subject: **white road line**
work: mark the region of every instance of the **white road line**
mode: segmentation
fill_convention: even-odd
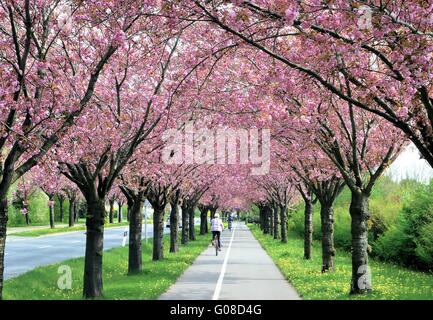
[[[8,238],[7,237],[7,241],[12,242],[14,242],[25,241],[29,239],[24,239],[26,238],[22,239],[18,239],[12,238],[14,239]]]
[[[79,243],[83,241],[80,240],[74,240],[76,241],[71,241],[71,243]]]
[[[213,300],[218,300],[219,298],[220,293],[223,281],[227,266],[228,260],[230,254],[231,248],[235,233],[236,229],[238,223],[236,223],[235,227],[234,227],[230,241],[225,257],[221,270],[217,283],[212,299]]]
[[[38,249],[41,249],[53,247],[51,245],[47,245],[45,246],[39,246]]]

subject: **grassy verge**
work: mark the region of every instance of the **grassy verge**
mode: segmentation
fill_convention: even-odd
[[[264,235],[258,226],[249,224],[250,228],[256,238],[271,257],[284,275],[294,286],[304,299],[325,300],[363,299],[370,300],[382,299],[391,300],[433,299],[433,275],[425,273],[412,271],[392,264],[370,260],[372,275],[373,292],[363,296],[349,296],[349,291],[351,275],[351,257],[349,253],[342,251],[338,251],[335,258],[336,269],[334,273],[322,274],[320,269],[321,263],[321,246],[319,241],[314,243],[311,260],[303,260],[303,240],[293,233],[289,233],[288,244],[284,244],[268,235]]]
[[[84,230],[86,229],[86,228],[85,224],[80,226],[69,227],[67,226],[57,227],[53,229],[49,228],[38,229],[32,230],[13,233],[10,235],[14,236],[31,237],[35,237],[50,234],[52,234],[68,232]],[[120,222],[122,223],[105,224],[104,228],[120,227],[129,225],[129,222]]]
[[[181,246],[179,253],[169,253],[169,236],[164,236],[164,261],[152,261],[152,240],[147,244],[143,243],[143,270],[140,274],[127,276],[128,260],[128,247],[105,250],[103,258],[104,273],[103,277],[104,285],[104,299],[156,299],[169,288],[192,263],[195,259],[209,244],[209,235],[201,236],[197,234],[197,240],[190,242],[185,246]],[[64,261],[60,263],[38,268],[15,278],[5,281],[4,292],[4,299],[11,300],[74,300],[82,298],[83,271],[84,259],[79,258]],[[62,265],[69,266],[72,271],[72,290],[58,290],[57,282],[60,276],[57,269]]]

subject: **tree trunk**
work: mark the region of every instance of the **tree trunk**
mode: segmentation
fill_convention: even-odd
[[[7,198],[0,200],[0,300],[2,300],[3,279],[4,269],[4,259],[6,240],[7,223],[8,219],[8,213]]]
[[[127,222],[131,221],[130,220],[130,214],[131,206],[129,205],[127,205],[127,216],[126,214]]]
[[[325,203],[321,203],[321,213],[320,211],[321,218],[322,240],[322,272],[334,271],[334,258],[335,254],[334,241],[334,228],[333,207]]]
[[[27,208],[26,207],[27,211],[25,215],[25,217],[26,225],[28,225],[29,227],[30,223],[29,212]]]
[[[182,215],[182,232],[181,243],[183,244],[187,244],[188,242],[188,231],[189,227],[188,222],[188,208],[186,205],[182,204],[181,208],[182,212],[181,217]]]
[[[54,219],[54,203],[53,205],[49,205],[49,214],[50,228],[53,229],[55,228]]]
[[[60,222],[64,223],[63,222],[64,218],[64,200],[63,196],[59,197],[58,198],[59,202],[60,216]]]
[[[305,203],[304,218],[304,259],[308,259],[307,260],[311,259],[311,253],[313,237],[313,205],[311,199],[304,199]]]
[[[114,200],[109,200],[109,223],[112,224],[114,220]]]
[[[118,203],[118,223],[121,223],[122,221],[122,204]]]
[[[352,245],[352,280],[350,294],[363,294],[372,290],[370,269],[368,263],[368,221],[370,217],[369,208],[369,195],[362,192],[352,192],[352,195],[350,207],[351,223]]]
[[[278,228],[279,221],[278,206],[277,208],[276,206],[272,208],[273,220],[273,229],[274,227],[273,233],[274,239],[278,239],[280,238],[279,231],[279,226]]]
[[[154,261],[163,259],[163,241],[164,219],[164,207],[154,207],[153,222],[153,259]]]
[[[171,205],[170,220],[170,248],[169,252],[171,253],[175,253],[179,251],[178,231],[179,227],[178,228],[179,223],[178,220],[178,205],[176,200],[176,203],[172,203]]]
[[[263,209],[263,214],[264,226],[263,230],[264,234],[269,234],[269,209],[266,205]]]
[[[69,199],[69,227],[73,227],[74,226],[75,218],[75,214],[74,210],[75,206],[75,200],[73,199]]]
[[[280,215],[281,233],[281,242],[286,243],[288,242],[287,233],[287,217],[286,213],[287,209],[287,206],[283,205],[281,205],[280,208]]]
[[[132,205],[129,210],[130,217],[129,226],[129,247],[128,270],[128,274],[133,274],[138,273],[142,271],[142,240],[141,242],[142,234],[142,214],[144,202],[142,196],[139,196],[134,198]]]
[[[74,211],[74,218],[75,222],[78,222],[79,218],[78,209],[78,204],[79,204],[77,200],[76,202],[75,200],[73,209]]]
[[[202,208],[201,207],[200,214],[200,235],[205,235],[207,232],[207,212],[208,208],[206,207]]]
[[[196,240],[195,231],[195,222],[194,218],[195,214],[194,206],[190,206],[188,209],[189,223],[189,240],[194,241]]]
[[[260,223],[259,225],[261,230],[264,232],[264,216],[263,209],[261,206],[259,209],[259,219]]]
[[[205,217],[205,233],[208,234],[209,232],[209,226],[207,214],[207,210],[206,212]]]
[[[103,245],[104,225],[105,203],[105,199],[87,199],[87,206],[86,229],[86,247],[85,254],[84,277],[83,294],[84,298],[96,298],[102,296],[103,284],[102,270],[103,258]]]
[[[269,208],[269,232],[271,236],[274,236],[274,222],[273,209],[271,205]]]
[[[215,215],[218,208],[216,207],[211,207],[210,209],[211,215],[211,219],[213,219]]]

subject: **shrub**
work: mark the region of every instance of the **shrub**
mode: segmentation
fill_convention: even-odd
[[[369,243],[371,247],[371,255],[385,261],[389,261],[418,269],[427,270],[433,270],[433,197],[433,180],[427,185],[411,180],[404,180],[399,183],[393,182],[389,177],[383,177],[376,184],[371,195],[369,205],[371,217],[369,224]],[[351,196],[350,190],[346,187],[336,200],[334,206],[334,241],[336,247],[351,251],[351,221],[349,210]],[[304,232],[304,205],[302,201],[295,207],[294,213],[289,222],[289,228],[297,234],[302,237]],[[321,240],[320,215],[320,204],[315,204],[313,218],[314,228],[314,240]]]
[[[419,184],[414,187],[412,191],[405,196],[403,202],[403,206],[399,216],[398,223],[387,231],[383,236],[379,238],[375,246],[375,250],[378,257],[384,260],[392,261],[418,269],[429,270],[433,270],[433,200],[431,197],[433,190],[433,180],[427,185]]]

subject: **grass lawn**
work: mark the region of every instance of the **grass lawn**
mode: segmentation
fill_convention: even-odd
[[[314,243],[311,260],[303,260],[303,240],[296,235],[289,232],[288,244],[284,244],[268,235],[264,235],[257,225],[249,225],[249,227],[262,246],[268,253],[284,275],[293,285],[304,299],[324,300],[335,299],[364,299],[369,300],[384,299],[388,300],[433,299],[433,275],[414,271],[391,264],[370,259],[370,264],[372,275],[373,292],[363,296],[350,296],[349,292],[351,276],[351,257],[349,253],[337,249],[335,260],[335,273],[321,274],[321,246],[319,241]]]
[[[49,228],[38,229],[26,231],[18,232],[11,234],[12,236],[35,237],[50,234],[52,234],[68,232],[84,230],[86,229],[86,225],[83,225],[79,226],[69,227],[67,226],[57,227],[53,229]],[[104,225],[104,228],[120,227],[129,225],[129,222],[125,221],[125,222],[109,224],[108,223]],[[147,223],[151,223],[153,222],[149,222]]]
[[[164,261],[152,261],[152,241],[150,240],[147,245],[143,244],[143,273],[131,276],[127,276],[128,260],[128,247],[117,248],[104,251],[103,262],[104,273],[103,277],[104,285],[104,299],[156,299],[169,288],[192,263],[195,259],[209,244],[209,235],[201,236],[197,234],[197,240],[190,242],[185,246],[181,245],[179,253],[169,253],[169,235],[164,237]],[[38,268],[20,276],[5,281],[4,290],[4,299],[11,300],[23,299],[28,300],[32,299],[47,300],[82,299],[83,272],[84,258],[70,259],[57,264]],[[61,274],[57,274],[60,265],[68,265],[72,270],[72,290],[58,290],[57,282]]]

